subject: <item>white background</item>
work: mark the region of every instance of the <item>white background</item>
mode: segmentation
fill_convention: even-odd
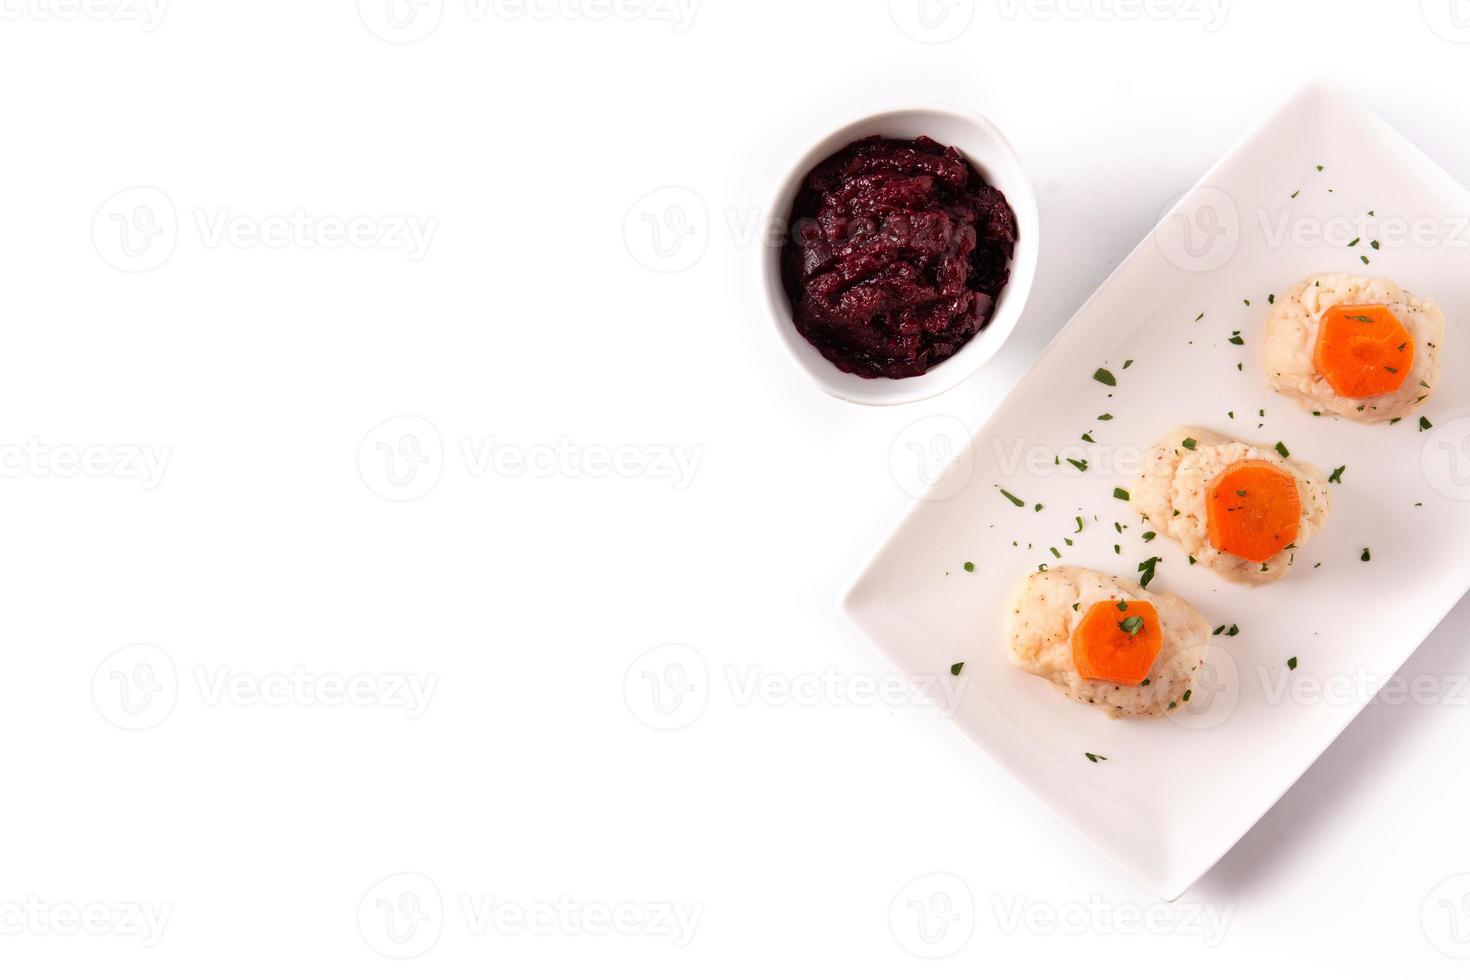
[[[909,2],[626,2],[616,8],[433,0],[394,28],[380,0],[250,3],[0,0],[4,309],[0,388],[0,572],[6,618],[0,716],[9,773],[0,879],[0,968],[7,976],[520,976],[977,975],[1086,969],[1102,977],[1186,969],[1204,978],[1303,969],[1349,976],[1462,976],[1470,931],[1470,868],[1465,704],[1372,705],[1256,829],[1174,908],[1157,901],[1044,811],[931,708],[899,693],[884,659],[836,612],[842,587],[908,506],[918,473],[889,450],[908,426],[937,415],[981,422],[1047,341],[1179,194],[1293,85],[1322,77],[1363,100],[1460,178],[1470,180],[1462,104],[1470,82],[1470,3],[1344,2],[1104,0],[936,2],[926,30]],[[1042,262],[1028,313],[997,359],[953,393],[905,409],[856,408],[818,392],[780,348],[760,304],[755,270],[766,198],[790,162],[830,126],[890,104],[951,100],[987,114],[1011,136],[1041,195]],[[1463,676],[1470,605],[1462,603],[1405,668],[1408,675]]]

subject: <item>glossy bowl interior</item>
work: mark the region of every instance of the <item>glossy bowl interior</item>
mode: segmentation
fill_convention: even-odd
[[[985,327],[953,355],[921,377],[901,379],[867,379],[839,370],[797,332],[780,274],[781,241],[767,241],[762,256],[762,272],[769,310],[778,333],[803,370],[831,395],[856,403],[878,405],[902,404],[934,396],[957,385],[993,357],[1015,327],[1033,284],[1038,258],[1039,231],[1035,191],[1011,145],[994,125],[979,115],[957,107],[925,106],[887,110],[849,123],[820,140],[794,164],[778,189],[769,211],[789,227],[792,202],[802,181],[815,165],[852,142],[871,135],[910,140],[925,135],[942,144],[958,148],[987,182],[1003,191],[1016,216],[1018,235],[1007,284],[997,299],[993,315]]]

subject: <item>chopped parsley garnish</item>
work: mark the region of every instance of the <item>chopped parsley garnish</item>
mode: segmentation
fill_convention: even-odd
[[[1100,761],[1107,761],[1108,757],[1089,752],[1085,752],[1084,754],[1087,759],[1094,764]]]
[[[1088,467],[1088,463],[1083,460],[1074,459],[1069,457],[1066,461],[1075,467],[1079,472],[1085,472]]]
[[[1363,562],[1369,562],[1371,559],[1371,553],[1369,547],[1364,547],[1361,554],[1360,559]]]
[[[1197,440],[1192,437],[1190,437],[1183,440],[1182,445],[1185,449],[1193,450],[1197,447]]]
[[[1163,559],[1156,556],[1145,560],[1139,564],[1138,569],[1142,574],[1140,578],[1140,586],[1146,588],[1154,577],[1157,563]]]
[[[1341,478],[1346,468],[1345,464],[1334,469],[1328,478],[1328,482],[1341,484]]]
[[[1156,537],[1156,533],[1150,530],[1143,533],[1142,536],[1142,540],[1146,542],[1150,541]]]
[[[1361,241],[1360,237],[1356,237],[1348,243],[1347,247],[1354,247]]]
[[[1182,701],[1187,702],[1190,700],[1192,693],[1192,689],[1187,689],[1182,696]]]
[[[1003,496],[1010,501],[1017,507],[1025,507],[1025,502],[1003,488],[998,488]]]
[[[1293,656],[1287,660],[1287,665],[1289,669],[1294,671],[1298,665],[1298,657]]]
[[[1097,420],[1102,421],[1108,421],[1113,419],[1113,416],[1109,413],[1105,413],[1097,417]]]
[[[1132,363],[1134,363],[1133,359],[1127,359],[1122,366],[1124,370],[1128,369]]]
[[[963,565],[964,570],[967,572],[973,572],[975,569],[975,564],[971,561],[966,561]]]
[[[1130,500],[1130,496],[1128,491],[1122,488],[1116,488],[1115,486],[1113,493],[1114,498],[1125,501]]]
[[[1111,372],[1104,368],[1098,368],[1093,375],[1094,380],[1108,386],[1116,386],[1116,378]]]
[[[1419,424],[1420,432],[1432,428],[1432,423],[1425,417],[1421,416],[1419,420]]]
[[[1120,621],[1118,625],[1120,630],[1126,633],[1131,637],[1135,637],[1141,632],[1144,627],[1144,619],[1140,616],[1130,616]]]
[[[1083,520],[1079,515],[1074,518],[1077,524],[1076,532],[1081,532],[1083,529]]]
[[[951,675],[957,676],[960,674],[966,662],[958,662],[951,665],[950,669]]]
[[[1278,441],[1273,448],[1284,458],[1288,458],[1290,456],[1290,452],[1283,442]]]
[[[1237,331],[1228,338],[1229,343],[1236,345],[1244,345],[1244,341]]]

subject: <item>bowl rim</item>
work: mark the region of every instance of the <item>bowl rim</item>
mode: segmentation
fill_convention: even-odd
[[[772,226],[783,231],[762,243],[760,269],[768,313],[785,349],[804,374],[831,396],[856,404],[880,406],[908,404],[945,393],[969,378],[999,352],[1022,316],[1031,292],[1039,259],[1039,224],[1035,191],[1028,171],[1004,132],[985,116],[964,106],[939,102],[910,102],[878,109],[827,128],[821,136],[810,142],[785,170],[767,206]],[[880,124],[895,117],[921,114],[941,115],[974,129],[982,140],[993,144],[1015,175],[1009,186],[1002,188],[1021,228],[1009,266],[1011,277],[999,297],[996,313],[983,329],[951,357],[923,375],[906,379],[866,378],[839,370],[796,331],[780,273],[780,257],[795,191],[814,166],[841,147],[826,148],[841,133]],[[978,159],[963,147],[958,147],[988,181],[996,169],[997,158]],[[813,354],[831,370],[825,373],[809,362]],[[986,350],[976,344],[982,334],[993,337]]]

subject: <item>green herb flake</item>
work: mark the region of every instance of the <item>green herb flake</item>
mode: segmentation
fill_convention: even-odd
[[[1287,660],[1287,665],[1289,669],[1294,671],[1298,665],[1298,657],[1293,656]]]
[[[1113,494],[1114,498],[1125,501],[1129,501],[1131,499],[1128,491],[1122,488],[1114,487]]]
[[[1156,566],[1158,562],[1162,560],[1160,557],[1156,556],[1145,560],[1139,564],[1138,569],[1141,573],[1140,582],[1141,587],[1146,588],[1155,576]]]
[[[964,570],[967,572],[974,572],[975,566],[972,561],[966,561],[963,565]]]
[[[1083,460],[1074,459],[1069,457],[1066,461],[1076,468],[1080,472],[1085,472],[1088,467],[1088,463]]]
[[[1025,502],[1008,491],[1003,488],[998,488],[1001,494],[1014,505],[1017,507],[1025,507]]]
[[[1283,442],[1278,441],[1274,447],[1281,457],[1286,458],[1290,457],[1290,452]]]
[[[1360,561],[1365,562],[1371,561],[1371,553],[1369,547],[1364,547],[1360,557]]]
[[[1144,627],[1144,619],[1140,616],[1130,616],[1120,621],[1118,625],[1120,630],[1128,634],[1130,638],[1135,637],[1141,632]]]
[[[1194,450],[1197,445],[1197,440],[1192,437],[1183,439],[1182,445],[1185,449]]]
[[[1084,754],[1087,759],[1094,764],[1100,761],[1107,761],[1108,757],[1089,752],[1085,752]]]
[[[1341,484],[1341,478],[1346,468],[1345,464],[1334,469],[1328,478],[1328,482]]]
[[[958,662],[951,665],[950,672],[953,676],[958,676],[965,665],[965,662]]]
[[[1092,379],[1107,386],[1116,386],[1116,378],[1111,372],[1104,368],[1100,368],[1095,371]]]
[[[1419,420],[1419,428],[1421,432],[1432,428],[1432,423],[1425,417],[1421,416]]]

